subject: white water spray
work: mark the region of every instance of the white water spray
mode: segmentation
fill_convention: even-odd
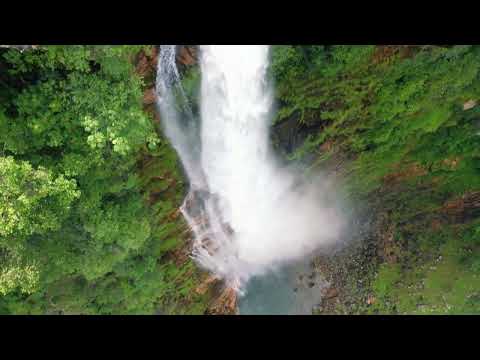
[[[300,259],[337,239],[341,224],[334,210],[325,205],[320,184],[298,184],[299,177],[276,163],[269,147],[269,128],[271,121],[272,93],[267,78],[269,47],[260,45],[210,45],[201,47],[201,126],[199,143],[194,140],[196,128],[192,125],[182,126],[177,114],[173,114],[171,93],[172,83],[168,80],[172,73],[176,78],[174,83],[179,84],[175,61],[164,58],[172,55],[172,48],[162,45],[159,63],[159,79],[157,85],[161,94],[160,108],[165,119],[164,124],[167,133],[181,158],[191,182],[191,190],[182,208],[183,213],[195,233],[194,257],[203,266],[226,280],[229,285],[241,290],[250,277],[263,273],[287,262]]]

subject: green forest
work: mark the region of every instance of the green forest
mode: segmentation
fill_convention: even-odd
[[[163,132],[150,96],[155,82],[157,46],[50,45],[23,51],[13,48],[0,48],[0,314],[207,314],[216,294],[206,275],[188,255],[188,227],[178,210],[188,187],[179,159]],[[356,214],[368,214],[374,225],[355,254],[359,262],[329,259],[330,266],[346,266],[349,275],[335,281],[339,295],[318,313],[339,314],[480,314],[480,45],[272,45],[269,76],[274,88],[276,108],[271,127],[272,145],[285,162],[303,164],[306,173],[336,171],[341,192]],[[182,66],[182,83],[188,98],[197,107],[201,76],[198,62]]]
[[[177,261],[172,254],[179,246],[184,228],[183,220],[176,213],[183,196],[184,187],[175,153],[157,131],[151,113],[146,112],[142,105],[143,91],[152,81],[152,73],[139,74],[135,67],[139,54],[150,55],[154,46],[46,46],[37,50],[20,52],[15,49],[2,49],[0,68],[0,234],[0,312],[8,314],[146,314],[159,312],[186,313],[202,313],[204,309],[203,299],[192,290],[199,275],[191,261]]]

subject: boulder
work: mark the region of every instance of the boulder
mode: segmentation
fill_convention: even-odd
[[[476,101],[472,99],[468,101],[463,104],[463,110],[465,111],[471,109],[477,105],[477,101]]]

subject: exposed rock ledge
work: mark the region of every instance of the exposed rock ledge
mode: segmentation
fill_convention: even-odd
[[[12,48],[16,49],[20,51],[28,50],[32,50],[37,48],[40,46],[38,45],[0,45],[0,48]]]
[[[177,50],[177,54],[176,59],[179,64],[186,66],[190,66],[194,65],[198,63],[198,51],[196,46],[192,45],[180,45]]]

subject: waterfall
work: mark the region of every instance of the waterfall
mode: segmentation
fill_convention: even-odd
[[[157,87],[163,126],[168,137],[179,154],[190,181],[190,191],[182,207],[182,212],[195,234],[193,256],[200,265],[226,280],[231,287],[241,290],[251,276],[261,274],[287,262],[300,259],[323,245],[329,244],[337,237],[340,227],[338,216],[322,199],[320,184],[302,183],[297,175],[277,163],[269,146],[269,134],[273,96],[267,77],[269,58],[269,47],[264,45],[201,45],[200,62],[202,76],[200,106],[201,110],[201,126],[196,125],[181,87],[175,61],[175,45],[162,45],[160,50]],[[180,112],[174,105],[179,102],[183,104]]]
[[[199,157],[200,151],[199,146],[197,125],[185,94],[180,82],[180,78],[176,63],[176,45],[161,45],[158,61],[156,84],[157,101],[162,119],[169,119],[162,122],[164,130],[180,157],[192,187],[202,187],[204,183],[202,172],[199,163]],[[181,109],[176,109],[179,102],[181,105]],[[176,98],[180,98],[178,102]]]

